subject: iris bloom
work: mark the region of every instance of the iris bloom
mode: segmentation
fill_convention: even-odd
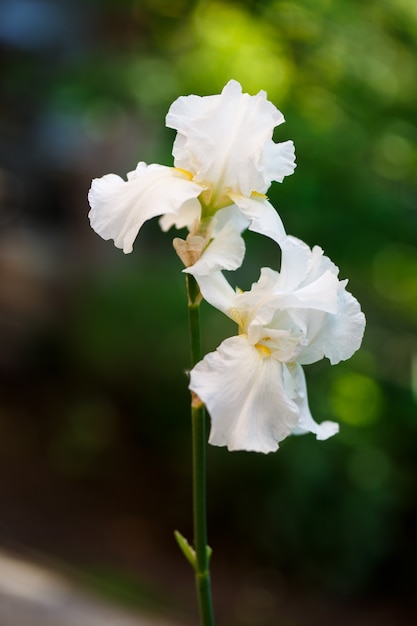
[[[294,147],[292,141],[276,143],[272,140],[273,128],[284,122],[284,117],[267,98],[263,90],[254,96],[243,93],[240,84],[232,80],[224,88],[221,94],[202,97],[191,95],[178,98],[171,106],[166,118],[166,125],[178,131],[173,145],[174,167],[140,162],[135,170],[127,174],[127,181],[112,173],[93,180],[89,195],[91,227],[105,239],[113,239],[116,246],[129,254],[140,228],[148,220],[159,215],[162,229],[187,227],[191,233],[185,242],[177,241],[175,245],[186,266],[194,265],[197,260],[206,255],[216,239],[220,237],[216,253],[211,252],[196,270],[195,274],[220,269],[235,269],[240,266],[244,255],[244,244],[239,234],[246,228],[268,236],[279,242],[286,235],[281,220],[265,195],[272,181],[282,182],[285,176],[292,174],[295,168]],[[230,244],[225,248],[224,243],[228,238]]]
[[[252,450],[266,453],[277,449],[279,442],[292,433],[313,432],[318,439],[324,440],[338,432],[338,424],[328,421],[318,424],[313,420],[308,404],[306,383],[302,366],[327,357],[333,365],[348,358],[359,348],[365,327],[365,319],[358,302],[345,288],[347,281],[338,280],[338,269],[318,246],[311,249],[298,239],[289,236],[282,244],[282,260],[280,273],[268,268],[262,268],[259,281],[247,292],[235,292],[220,272],[198,278],[204,298],[235,321],[239,327],[239,335],[224,340],[217,350],[209,354],[193,368],[190,374],[190,388],[207,407],[211,417],[210,444],[226,446],[231,450]]]

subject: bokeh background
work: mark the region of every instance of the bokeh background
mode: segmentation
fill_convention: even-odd
[[[141,160],[171,165],[174,133],[163,125],[170,103],[180,95],[218,93],[230,78],[238,79],[249,94],[263,89],[287,118],[275,140],[295,140],[298,166],[294,175],[272,186],[269,195],[291,234],[322,247],[338,266],[368,318],[363,348],[349,361],[332,368],[327,361],[306,368],[311,408],[316,420],[339,420],[341,433],[327,442],[316,442],[312,436],[288,438],[276,454],[229,453],[212,447],[208,451],[208,509],[215,605],[220,626],[296,626],[413,624],[416,616],[417,428],[417,3],[413,0],[247,0],[242,2],[202,0],[0,0],[0,546],[45,555],[71,570],[84,585],[126,605],[148,608],[186,624],[197,624],[192,572],[172,540],[175,527],[191,538],[190,432],[186,370],[188,363],[186,298],[181,265],[171,246],[172,233],[161,233],[156,220],[146,224],[131,256],[100,239],[89,227],[87,195],[91,179],[112,171],[123,176]],[[280,267],[276,248],[253,234],[246,236],[249,255],[238,278],[245,289],[257,278],[260,264]],[[203,306],[204,348],[212,351],[234,328],[217,313]]]

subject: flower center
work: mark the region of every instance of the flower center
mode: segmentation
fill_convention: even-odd
[[[201,192],[199,196],[199,200],[201,204],[202,208],[202,219],[213,216],[216,212],[225,207],[234,203],[229,196],[229,191],[223,190],[219,193],[211,186]]]

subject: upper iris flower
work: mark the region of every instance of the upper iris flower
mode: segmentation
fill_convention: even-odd
[[[345,288],[347,281],[339,281],[337,268],[318,246],[311,249],[298,239],[289,236],[282,244],[282,261],[280,273],[268,268],[262,268],[259,281],[247,292],[235,292],[220,272],[198,278],[203,297],[239,324],[239,335],[226,339],[215,352],[208,354],[190,371],[190,388],[207,407],[211,417],[210,444],[226,446],[231,450],[252,450],[266,453],[277,449],[279,442],[292,433],[314,432],[318,439],[325,439],[338,432],[338,424],[328,421],[318,424],[312,418],[308,404],[306,384],[302,365],[313,363],[325,357],[335,364],[350,357],[360,347],[365,325],[365,318],[356,299]]]
[[[112,173],[93,180],[89,195],[91,209],[89,216],[92,228],[105,239],[114,239],[115,245],[127,253],[132,251],[134,241],[144,222],[156,216],[161,216],[160,223],[163,230],[187,227],[191,233],[185,242],[177,241],[176,248],[187,267],[205,256],[218,236],[224,241],[229,236],[229,245],[217,244],[221,251],[220,256],[211,252],[195,273],[205,273],[218,269],[235,269],[241,265],[244,254],[244,245],[240,235],[245,228],[269,236],[279,243],[286,234],[280,218],[265,195],[272,181],[282,182],[285,176],[292,174],[295,168],[294,146],[292,140],[277,144],[272,140],[273,128],[284,122],[284,117],[267,98],[263,90],[254,96],[243,93],[240,84],[231,80],[218,95],[201,97],[193,95],[180,97],[170,106],[165,125],[178,131],[173,145],[174,167],[140,162],[135,170],[127,174],[127,181]]]

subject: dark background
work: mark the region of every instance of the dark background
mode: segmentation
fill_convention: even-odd
[[[349,361],[332,368],[327,361],[306,368],[311,408],[315,419],[340,421],[341,433],[327,442],[316,442],[313,436],[288,438],[276,454],[232,453],[211,446],[208,451],[208,511],[215,604],[219,625],[240,626],[382,625],[414,623],[416,576],[417,292],[416,180],[417,150],[417,6],[414,0],[319,0],[222,2],[181,0],[0,0],[0,545],[55,558],[88,586],[128,605],[150,608],[189,624],[197,623],[192,573],[172,540],[175,527],[191,539],[190,430],[186,370],[189,364],[185,288],[180,263],[171,247],[172,233],[161,233],[156,220],[145,225],[131,255],[125,256],[89,228],[87,195],[91,179],[112,171],[123,176],[141,160],[171,165],[174,133],[163,125],[170,103],[180,95],[217,93],[233,77],[252,95],[263,88],[288,120],[276,132],[276,141],[294,139],[298,166],[294,175],[272,186],[269,195],[290,233],[319,246],[334,260],[366,314],[367,328],[362,349]],[[238,280],[247,289],[264,263],[279,268],[275,247],[254,234],[247,234],[249,254]],[[216,312],[203,305],[204,350],[212,350],[235,329]]]

